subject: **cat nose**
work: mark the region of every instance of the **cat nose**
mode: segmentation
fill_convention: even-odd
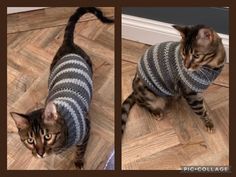
[[[185,66],[188,70],[190,68],[190,64],[185,64]]]
[[[186,59],[184,64],[187,69],[189,69],[191,67],[192,61],[190,59]]]
[[[39,149],[37,149],[37,154],[41,157],[43,158],[43,156],[45,152],[43,148]]]

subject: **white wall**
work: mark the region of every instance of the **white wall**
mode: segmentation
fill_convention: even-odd
[[[40,9],[47,8],[45,7],[7,7],[7,14],[9,14],[21,12],[30,11]]]

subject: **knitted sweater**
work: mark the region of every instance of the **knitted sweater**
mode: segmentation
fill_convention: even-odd
[[[86,121],[85,121],[92,95],[92,90],[93,86],[92,81],[92,73],[91,69],[86,62],[82,57],[76,54],[67,54],[60,59],[53,67],[49,77],[49,94],[46,102],[52,101],[56,106],[58,111],[62,118],[64,118],[68,129],[68,136],[67,143],[64,148],[67,148],[76,144],[81,144],[87,132]]]
[[[158,45],[155,45],[149,48],[142,57],[138,65],[138,76],[143,80],[147,87],[157,95],[162,96],[174,96],[179,94],[179,89],[177,85],[181,84],[181,88],[187,88],[195,92],[201,92],[208,88],[208,87],[216,78],[221,72],[222,68],[218,69],[212,69],[207,67],[203,67],[199,70],[195,71],[189,71],[184,67],[182,58],[179,51],[180,46],[180,42],[165,42]]]

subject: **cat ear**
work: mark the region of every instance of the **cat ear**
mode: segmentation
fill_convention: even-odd
[[[172,25],[172,27],[179,31],[182,38],[184,38],[186,35],[188,31],[188,27],[184,26],[176,25]]]
[[[45,108],[43,119],[44,123],[47,124],[54,124],[58,119],[58,114],[56,106],[53,102],[49,102],[49,104],[48,102]]]
[[[14,121],[18,129],[24,129],[28,127],[29,125],[28,116],[23,114],[14,112],[10,112],[10,114]]]
[[[213,37],[213,34],[212,30],[211,30],[207,28],[203,28],[199,30],[197,37],[199,39],[200,37],[200,39],[212,41]]]

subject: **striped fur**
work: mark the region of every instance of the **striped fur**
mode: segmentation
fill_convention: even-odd
[[[76,23],[80,18],[82,16],[87,13],[91,13],[97,17],[101,22],[109,24],[114,22],[113,20],[106,17],[105,17],[100,9],[92,7],[86,7],[82,8],[78,8],[75,13],[71,16],[68,22],[65,31],[63,44],[64,42],[66,45],[70,45],[74,43],[74,31]]]
[[[203,25],[189,26],[176,26],[172,26],[177,29],[182,37],[180,43],[176,42],[168,42],[153,46],[147,50],[141,59],[138,66],[137,73],[132,83],[133,93],[122,103],[122,134],[123,134],[131,107],[136,103],[145,108],[152,114],[160,119],[162,118],[167,109],[176,98],[183,96],[186,100],[191,108],[201,119],[209,132],[213,131],[214,126],[212,121],[209,117],[203,98],[200,93],[206,89],[220,73],[225,63],[225,51],[221,39],[216,32],[212,29]]]
[[[201,119],[205,125],[207,129],[207,131],[212,132],[214,127],[212,120],[209,117],[209,115],[205,105],[203,97],[199,94],[195,92],[191,92],[186,94],[185,93],[184,97],[189,105],[196,115],[198,115]]]
[[[127,99],[123,102],[121,111],[122,117],[122,134],[123,134],[125,127],[128,117],[128,112],[129,114],[130,110],[135,103],[135,101],[134,92],[133,92],[126,98]]]

